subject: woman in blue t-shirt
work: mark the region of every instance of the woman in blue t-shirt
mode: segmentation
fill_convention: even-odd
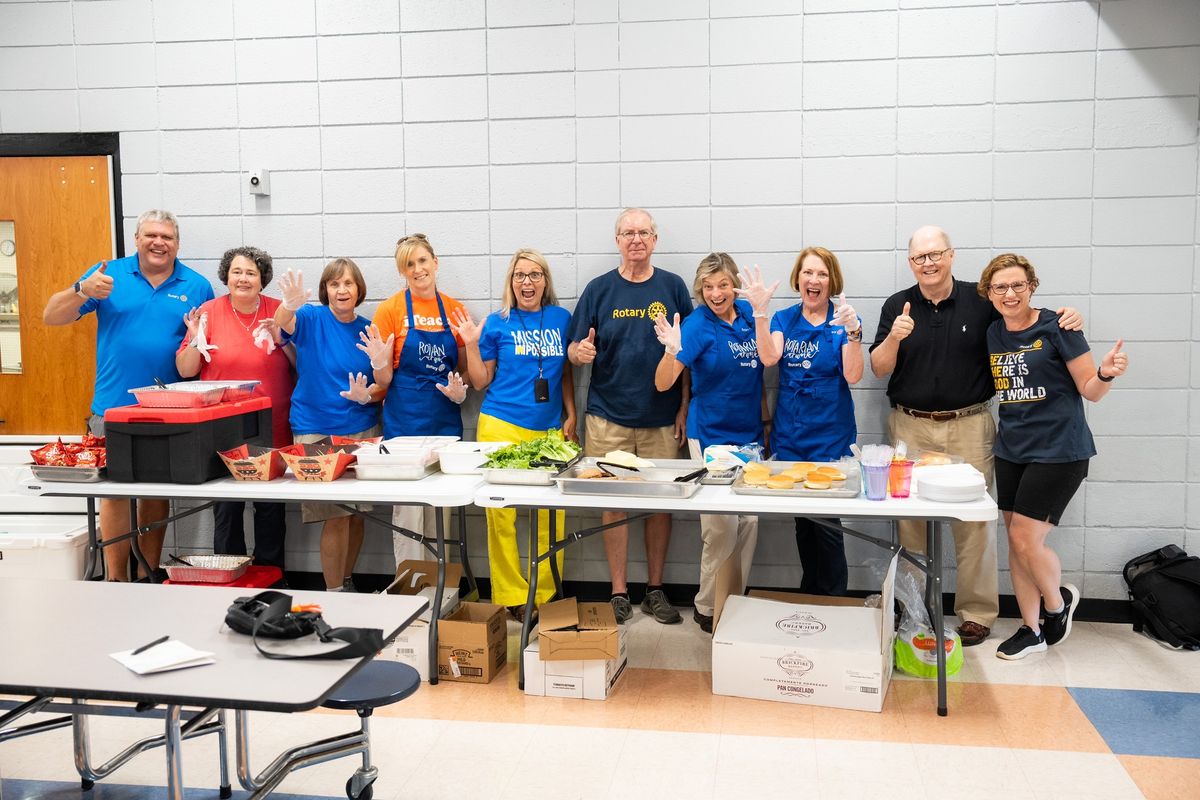
[[[576,442],[576,411],[572,371],[566,356],[567,334],[571,314],[557,303],[550,268],[544,256],[535,249],[520,249],[512,256],[505,279],[502,308],[477,325],[465,309],[451,313],[452,325],[465,344],[469,382],[479,390],[487,388],[477,423],[477,440],[519,442],[544,437],[548,430],[561,429],[564,437]],[[528,584],[517,549],[515,509],[487,509],[489,562],[493,602],[507,607],[514,618],[523,622]],[[548,560],[539,565],[537,605],[547,601],[555,592]],[[547,549],[549,540],[549,512],[539,511],[539,550]],[[557,511],[556,531],[564,534],[565,514]],[[561,575],[562,553],[558,553],[558,565]]]
[[[380,434],[378,402],[383,394],[377,386],[386,386],[391,377],[391,338],[382,341],[371,322],[355,312],[366,296],[365,280],[354,260],[336,257],[326,265],[319,282],[320,307],[306,303],[312,293],[304,289],[302,275],[289,270],[280,282],[283,298],[274,318],[295,349],[297,377],[289,417],[295,443],[311,443],[332,435],[369,439]],[[363,539],[363,519],[333,504],[302,503],[302,521],[324,521],[320,543],[322,571],[328,591],[353,590],[351,576]],[[371,507],[358,505],[361,511]]]
[[[1080,595],[1075,585],[1062,583],[1061,562],[1045,541],[1087,474],[1090,457],[1097,453],[1085,416],[1083,398],[1096,403],[1108,393],[1112,379],[1123,374],[1129,362],[1119,339],[1097,367],[1083,333],[1061,329],[1055,312],[1030,306],[1038,282],[1034,268],[1023,256],[1002,253],[987,265],[978,284],[979,295],[989,298],[1002,317],[987,329],[990,364],[999,402],[999,426],[994,446],[997,503],[1003,514],[1009,542],[1009,560],[1013,586],[1024,624],[997,648],[997,657],[1014,660],[1061,642],[1069,634]]]
[[[677,313],[671,325],[662,314],[655,319],[655,331],[666,350],[655,372],[655,388],[660,392],[670,391],[686,367],[691,372],[691,391],[687,420],[688,445],[691,457],[697,460],[708,445],[746,445],[762,441],[766,410],[763,400],[763,365],[758,355],[751,306],[735,297],[740,285],[737,266],[728,254],[716,252],[704,258],[698,267],[692,290],[699,307],[681,323]],[[694,619],[705,632],[712,633],[716,572],[727,559],[736,558],[741,570],[741,591],[744,587],[752,564],[757,535],[757,516],[700,515],[703,546],[700,565],[700,587],[694,603]]]
[[[779,390],[771,436],[772,452],[778,460],[828,462],[850,455],[850,446],[857,439],[854,407],[849,386],[861,380],[864,368],[861,320],[845,301],[843,277],[837,257],[825,247],[806,247],[797,257],[790,278],[790,286],[800,294],[800,302],[776,313],[767,324],[768,307],[778,282],[766,288],[759,272],[747,276],[744,294],[753,306],[758,347],[765,365],[779,364]],[[800,592],[821,595],[846,595],[848,574],[842,534],[808,518],[795,518],[797,546],[803,571]]]

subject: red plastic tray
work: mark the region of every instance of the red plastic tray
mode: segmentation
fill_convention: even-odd
[[[250,565],[242,576],[234,581],[222,584],[210,583],[198,583],[167,580],[163,584],[198,586],[212,586],[246,588],[269,588],[277,584],[284,577],[281,569],[273,566],[266,566]]]
[[[105,422],[128,423],[199,423],[232,416],[260,411],[271,407],[270,397],[262,396],[226,403],[222,403],[196,408],[149,408],[138,405],[125,406],[108,409],[104,416]]]

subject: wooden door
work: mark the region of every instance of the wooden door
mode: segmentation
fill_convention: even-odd
[[[51,294],[69,286],[93,263],[114,257],[108,159],[104,156],[0,158],[0,219],[14,221],[18,283],[21,374],[0,374],[0,434],[83,434],[88,416],[94,381],[96,324],[94,314],[62,328],[46,326],[42,321],[42,312]]]

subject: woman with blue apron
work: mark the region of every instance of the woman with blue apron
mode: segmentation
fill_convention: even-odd
[[[743,295],[749,298],[754,310],[759,351],[766,366],[779,363],[779,390],[771,439],[772,452],[779,460],[825,462],[848,456],[857,433],[850,385],[860,381],[864,370],[861,321],[848,304],[831,302],[831,297],[843,294],[843,278],[836,255],[824,248],[810,247],[798,254],[789,283],[801,296],[801,302],[776,313],[767,327],[767,308],[776,285],[765,288],[760,275],[749,277]],[[801,593],[824,595],[846,595],[848,574],[842,533],[821,526],[815,519],[795,518],[797,544],[802,568]]]
[[[397,269],[408,285],[406,290],[390,297],[377,307],[374,322],[382,338],[395,337],[393,376],[384,401],[382,420],[384,437],[445,435],[461,437],[463,431],[460,407],[466,396],[466,387],[458,372],[464,368],[462,345],[451,328],[449,315],[465,310],[461,303],[438,292],[436,284],[438,261],[427,238],[421,234],[412,234],[399,240],[395,255]],[[433,509],[421,506],[396,506],[393,510],[392,524],[419,534],[432,533],[436,522]],[[393,534],[393,549],[397,565],[405,560],[427,558],[422,544],[398,533]]]
[[[763,364],[759,356],[751,305],[736,298],[736,290],[740,287],[737,266],[726,253],[712,253],[699,263],[692,291],[701,306],[680,325],[677,314],[673,326],[661,314],[655,321],[656,332],[666,351],[654,374],[657,391],[669,391],[686,367],[691,371],[691,397],[688,408],[687,431],[690,456],[698,460],[708,445],[749,445],[763,440]],[[712,633],[716,575],[722,565],[733,558],[739,567],[742,594],[752,564],[759,520],[753,516],[700,514],[702,544],[699,590],[695,598],[694,620],[705,632]]]

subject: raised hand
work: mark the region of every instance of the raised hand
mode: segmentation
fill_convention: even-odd
[[[913,332],[914,326],[914,321],[909,314],[911,307],[911,302],[906,302],[903,307],[901,314],[894,319],[889,336],[899,342],[905,339]]]
[[[363,331],[359,333],[360,343],[355,346],[369,357],[372,370],[382,370],[392,362],[394,347],[394,333],[389,335],[388,340],[383,340],[377,326],[373,324],[365,327]]]
[[[673,324],[668,324],[665,315],[659,314],[654,320],[655,333],[659,342],[664,345],[667,354],[674,356],[681,350],[681,339],[680,314],[675,312]]]
[[[80,283],[80,289],[88,298],[102,300],[110,296],[113,290],[114,279],[106,274],[107,262],[102,262],[99,267]]]
[[[303,285],[303,273],[293,272],[290,268],[280,281],[284,307],[293,312],[297,310],[311,298],[311,291],[305,289]]]
[[[835,312],[832,324],[844,327],[847,333],[854,333],[861,327],[856,313],[853,307],[846,302],[844,292],[837,297]]]
[[[207,314],[201,313],[195,325],[195,331],[191,343],[192,346],[196,348],[206,363],[210,363],[212,359],[209,352],[218,350],[219,346],[208,344],[206,336],[207,323],[208,321]],[[193,309],[194,314],[199,309]]]
[[[360,373],[356,375],[352,373],[348,373],[348,390],[339,393],[341,397],[356,403],[363,405],[370,403],[372,398],[371,391],[375,388],[375,384],[368,385],[368,379],[364,374]]]
[[[1123,339],[1119,339],[1105,355],[1098,372],[1102,377],[1111,379],[1123,375],[1128,365],[1128,356],[1122,349],[1124,343]]]
[[[451,371],[448,375],[447,385],[436,384],[438,390],[454,403],[459,404],[463,403],[466,397],[467,389],[459,373]]]
[[[465,309],[459,310],[457,309],[450,314],[450,323],[453,330],[463,341],[465,345],[477,344],[480,340],[483,323],[476,323],[471,316],[469,311]]]
[[[739,278],[742,284],[742,288],[735,289],[736,294],[751,303],[754,317],[767,317],[771,300],[780,283],[777,279],[769,288],[764,284],[761,270],[756,265],[739,273]]]
[[[577,361],[581,364],[591,364],[595,359],[597,354],[597,350],[595,342],[596,334],[595,328],[590,328],[588,337],[580,341],[577,346],[575,351]]]
[[[190,341],[195,339],[199,330],[201,316],[199,307],[194,307],[183,315],[182,319],[186,327],[188,338]]]

